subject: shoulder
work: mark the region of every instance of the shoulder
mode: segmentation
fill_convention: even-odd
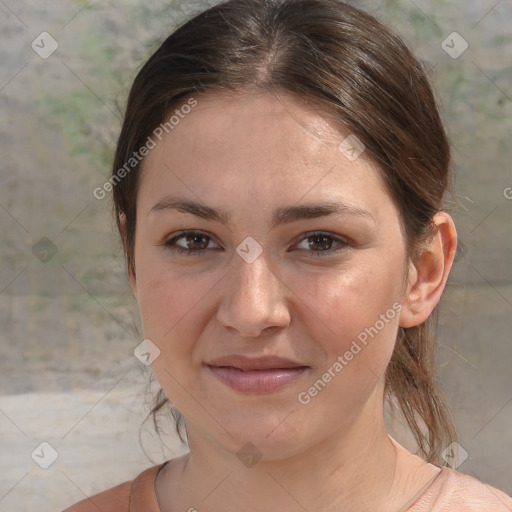
[[[127,481],[123,483],[81,501],[64,510],[63,512],[98,512],[99,509],[103,512],[129,512],[129,506],[132,481]]]
[[[413,512],[446,512],[454,510],[458,512],[487,512],[491,509],[495,512],[512,512],[512,498],[502,491],[483,482],[471,476],[446,467],[444,467],[436,478],[426,491],[408,511]]]
[[[158,506],[154,489],[154,481],[158,471],[167,463],[163,463],[147,469],[141,473],[133,480],[127,481],[109,489],[85,499],[64,510],[63,512],[98,512],[99,509],[103,512],[137,512],[142,509],[145,512],[159,512]]]

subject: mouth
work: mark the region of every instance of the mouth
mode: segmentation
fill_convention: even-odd
[[[294,361],[276,356],[269,356],[257,358],[250,358],[243,356],[236,355],[216,359],[206,364],[211,373],[221,382],[232,389],[243,392],[262,393],[267,393],[275,391],[297,380],[310,367]]]

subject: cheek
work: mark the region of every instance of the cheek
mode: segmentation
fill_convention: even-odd
[[[191,286],[190,280],[186,283],[174,274],[168,276],[164,272],[156,273],[156,266],[151,273],[142,274],[139,287],[142,291],[139,301],[144,337],[149,339],[160,349],[160,354],[152,363],[152,371],[165,394],[179,410],[190,412],[194,406],[185,390],[194,388],[189,365],[183,362],[189,361],[202,328],[198,314],[201,308],[200,298],[207,292],[201,289],[207,283],[199,280],[194,283],[198,286]],[[157,273],[159,278],[154,278]]]
[[[221,277],[217,274],[206,273],[199,275],[187,275],[182,271],[171,270],[168,265],[160,264],[155,260],[145,266],[141,265],[138,270],[137,279],[140,313],[145,338],[149,339],[160,349],[160,354],[153,364],[153,369],[160,383],[169,381],[167,387],[173,387],[172,378],[170,382],[168,372],[182,383],[188,378],[187,366],[182,363],[194,357],[194,348],[209,319],[209,312],[205,310],[208,295],[215,287]],[[172,390],[164,389],[166,393]]]
[[[399,268],[387,265],[382,261],[369,260],[363,264],[359,264],[356,268],[341,269],[327,273],[301,277],[292,281],[294,293],[300,298],[298,304],[302,303],[311,312],[303,318],[309,318],[312,332],[323,330],[325,335],[330,339],[331,343],[321,342],[325,349],[330,351],[331,345],[335,347],[341,342],[346,342],[356,336],[366,328],[375,324],[381,314],[385,314],[400,297],[401,284]]]
[[[380,263],[376,260],[369,261],[355,269],[313,276],[309,279],[301,279],[300,284],[294,286],[294,291],[301,300],[296,303],[301,305],[298,314],[304,328],[323,353],[322,361],[316,369],[312,384],[319,378],[332,383],[327,386],[330,391],[322,392],[324,404],[331,403],[339,408],[341,396],[348,407],[357,405],[361,400],[361,395],[367,395],[383,375],[393,351],[399,320],[401,281],[401,271],[400,267],[387,264],[381,259]]]

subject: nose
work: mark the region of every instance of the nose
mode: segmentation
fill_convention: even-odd
[[[252,263],[245,262],[242,258],[234,264],[235,266],[224,281],[221,302],[217,314],[220,325],[241,337],[256,338],[273,333],[288,326],[291,318],[287,302],[291,293],[289,289],[270,267],[263,253]]]

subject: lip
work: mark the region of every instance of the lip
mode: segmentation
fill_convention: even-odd
[[[301,367],[306,366],[302,364],[289,359],[277,356],[272,356],[250,357],[235,354],[218,358],[206,363],[210,366],[225,367],[231,367],[246,371],[253,370],[263,370]]]
[[[208,366],[209,369],[217,379],[229,387],[237,391],[259,393],[266,393],[275,391],[289,384],[298,378],[307,370],[307,367],[301,367],[260,370],[249,370],[245,371],[234,367],[216,366]]]
[[[253,358],[237,355],[218,358],[207,363],[208,368],[217,379],[232,389],[243,392],[266,393],[275,391],[291,383],[301,376],[309,367],[294,361],[276,356],[268,356]]]

